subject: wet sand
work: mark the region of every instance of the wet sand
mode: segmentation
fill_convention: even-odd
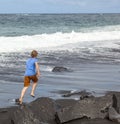
[[[26,102],[28,103],[34,100],[39,97],[49,97],[54,99],[58,99],[62,98],[63,93],[74,92],[85,90],[92,93],[93,95],[98,96],[104,95],[107,91],[120,91],[120,78],[119,76],[120,72],[119,65],[113,64],[80,64],[78,65],[69,65],[69,69],[70,68],[74,71],[70,72],[58,72],[60,73],[55,72],[51,72],[51,70],[47,71],[44,70],[44,64],[42,68],[42,64],[41,66],[41,78],[39,79],[38,86],[36,90],[36,96],[35,98],[31,98],[30,93],[31,88],[30,86],[24,98],[24,102]],[[23,86],[23,79],[22,72],[17,76],[9,75],[5,75],[5,71],[4,69],[4,74],[1,74],[0,77],[1,77],[0,84],[0,108],[8,106],[14,106],[14,100],[20,96],[20,93]],[[78,99],[78,96],[72,96],[68,98]],[[14,70],[10,69],[9,70],[9,74],[10,72],[14,74]],[[2,80],[2,79],[6,79],[7,80]],[[65,91],[62,93],[63,92],[60,91]],[[15,81],[16,79],[16,83]]]

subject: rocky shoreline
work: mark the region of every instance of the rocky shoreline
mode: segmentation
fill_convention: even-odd
[[[56,100],[46,97],[37,98],[35,101],[25,104],[17,106],[6,108],[1,108],[0,111],[0,124],[65,124],[102,124],[100,123],[109,124],[115,124],[120,123],[120,92],[109,92],[104,95],[105,96],[96,97],[85,91],[84,91],[77,93],[81,96],[79,100],[69,99],[60,99]],[[64,94],[65,97],[75,94]]]

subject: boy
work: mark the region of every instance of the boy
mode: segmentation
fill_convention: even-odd
[[[38,52],[35,50],[34,49],[31,53],[31,58],[29,58],[26,62],[26,69],[24,77],[24,86],[21,92],[21,95],[19,99],[19,104],[22,104],[24,95],[25,95],[26,90],[27,90],[30,85],[30,81],[32,81],[32,87],[31,94],[29,94],[33,97],[35,97],[35,96],[34,92],[37,85],[38,79],[38,78],[40,75],[40,71],[37,59],[36,56],[37,58]]]

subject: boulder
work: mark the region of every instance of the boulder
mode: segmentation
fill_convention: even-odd
[[[7,108],[1,108],[0,111],[0,124],[56,124],[55,119],[55,109],[56,109],[54,100],[46,97],[42,97],[44,98],[39,98],[32,102],[28,104],[23,104],[18,106]]]
[[[22,106],[24,105],[20,106],[13,114],[12,121],[13,124],[41,124],[41,122],[36,118],[35,113],[32,112],[30,108],[26,105]]]
[[[12,118],[14,111],[18,108],[16,107],[12,107],[10,108],[0,108],[0,124],[13,124],[12,122]]]
[[[98,118],[103,119],[107,117],[108,113],[106,110],[108,110],[105,108],[109,108],[110,105],[111,107],[112,101],[112,97],[109,95],[105,95],[107,96],[92,98],[90,98],[77,101],[78,102],[74,105],[69,107],[66,107],[61,110],[57,111],[56,115],[57,121],[58,119],[60,123],[64,123],[69,122],[69,121],[78,119],[86,117],[90,119],[94,119]]]
[[[116,122],[114,122],[107,119],[79,119],[72,121],[64,123],[67,124],[119,124]]]
[[[12,120],[13,124],[56,124],[55,121],[55,113],[54,100],[51,99],[46,97],[42,97],[44,98],[39,98],[32,102],[28,104],[19,106],[13,114]]]
[[[68,108],[73,106],[79,101],[77,101],[73,99],[59,99],[55,101],[57,108],[56,110],[61,110],[68,107]]]
[[[71,70],[65,67],[61,67],[57,66],[53,68],[52,71],[53,72],[70,72]]]
[[[109,115],[109,119],[116,122],[120,122],[120,113],[119,115],[113,107],[109,107],[109,113],[108,111]]]
[[[45,123],[54,124],[55,122],[55,107],[56,109],[55,105],[55,101],[53,99],[46,97],[41,97],[43,98],[39,98],[32,102],[28,105],[31,110],[36,116],[36,117],[40,122]]]
[[[68,97],[76,95],[80,97],[81,101],[82,100],[85,98],[90,98],[95,97],[91,94],[93,93],[88,92],[85,90],[81,91],[78,91],[66,93],[67,94],[61,95],[64,97]]]
[[[59,119],[58,114],[57,112],[59,111],[63,112],[61,111],[65,111],[63,110],[69,108],[73,106],[78,102],[76,100],[72,99],[59,99],[55,101],[57,107],[55,116],[55,120],[57,124],[61,123]]]
[[[120,93],[118,92],[114,92],[113,95],[113,105],[112,105],[119,114],[120,112]]]

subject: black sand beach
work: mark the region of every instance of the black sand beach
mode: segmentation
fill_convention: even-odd
[[[92,93],[95,96],[100,96],[104,95],[107,91],[120,91],[119,76],[120,71],[119,66],[118,64],[82,64],[71,66],[63,66],[73,70],[69,72],[62,71],[64,72],[52,72],[52,67],[54,68],[55,66],[49,66],[46,71],[45,69],[45,65],[41,65],[41,76],[39,80],[37,89],[36,90],[36,98],[43,97],[47,97],[55,99],[58,99],[63,98],[61,92],[62,91],[70,92],[72,93],[81,91],[85,90]],[[24,74],[23,69],[19,70],[20,68],[20,65],[17,65],[19,68],[13,67],[7,67],[3,69],[0,70],[0,82],[1,80],[0,87],[1,87],[0,94],[1,92],[0,99],[0,108],[12,106],[14,106],[15,97],[16,98],[18,98],[20,94],[21,90],[23,86],[23,75],[21,74]],[[30,87],[27,92],[24,99],[28,103],[35,100],[31,98],[29,94],[30,94],[31,87]],[[71,96],[70,98],[77,99],[75,100],[80,99],[76,96]]]
[[[69,60],[64,58],[68,55],[61,56],[64,54],[62,53],[50,53],[44,54],[40,52],[40,57],[39,61],[40,61],[41,76],[38,83],[38,86],[35,93],[36,97],[32,98],[30,95],[31,86],[28,90],[24,98],[24,104],[20,106],[16,104],[15,99],[19,98],[20,93],[23,86],[23,79],[25,67],[25,62],[26,58],[30,55],[27,53],[14,53],[6,54],[6,53],[1,56],[1,60],[0,80],[0,124],[61,124],[65,123],[70,124],[102,124],[100,123],[109,124],[115,124],[119,122],[119,99],[120,93],[119,75],[120,71],[119,67],[119,63],[115,62],[98,62],[92,61],[74,60],[73,57]],[[4,57],[3,61],[2,59],[3,55]],[[104,95],[109,93],[110,91],[109,95]],[[117,94],[113,97],[113,94]],[[109,113],[112,111],[112,114]]]

